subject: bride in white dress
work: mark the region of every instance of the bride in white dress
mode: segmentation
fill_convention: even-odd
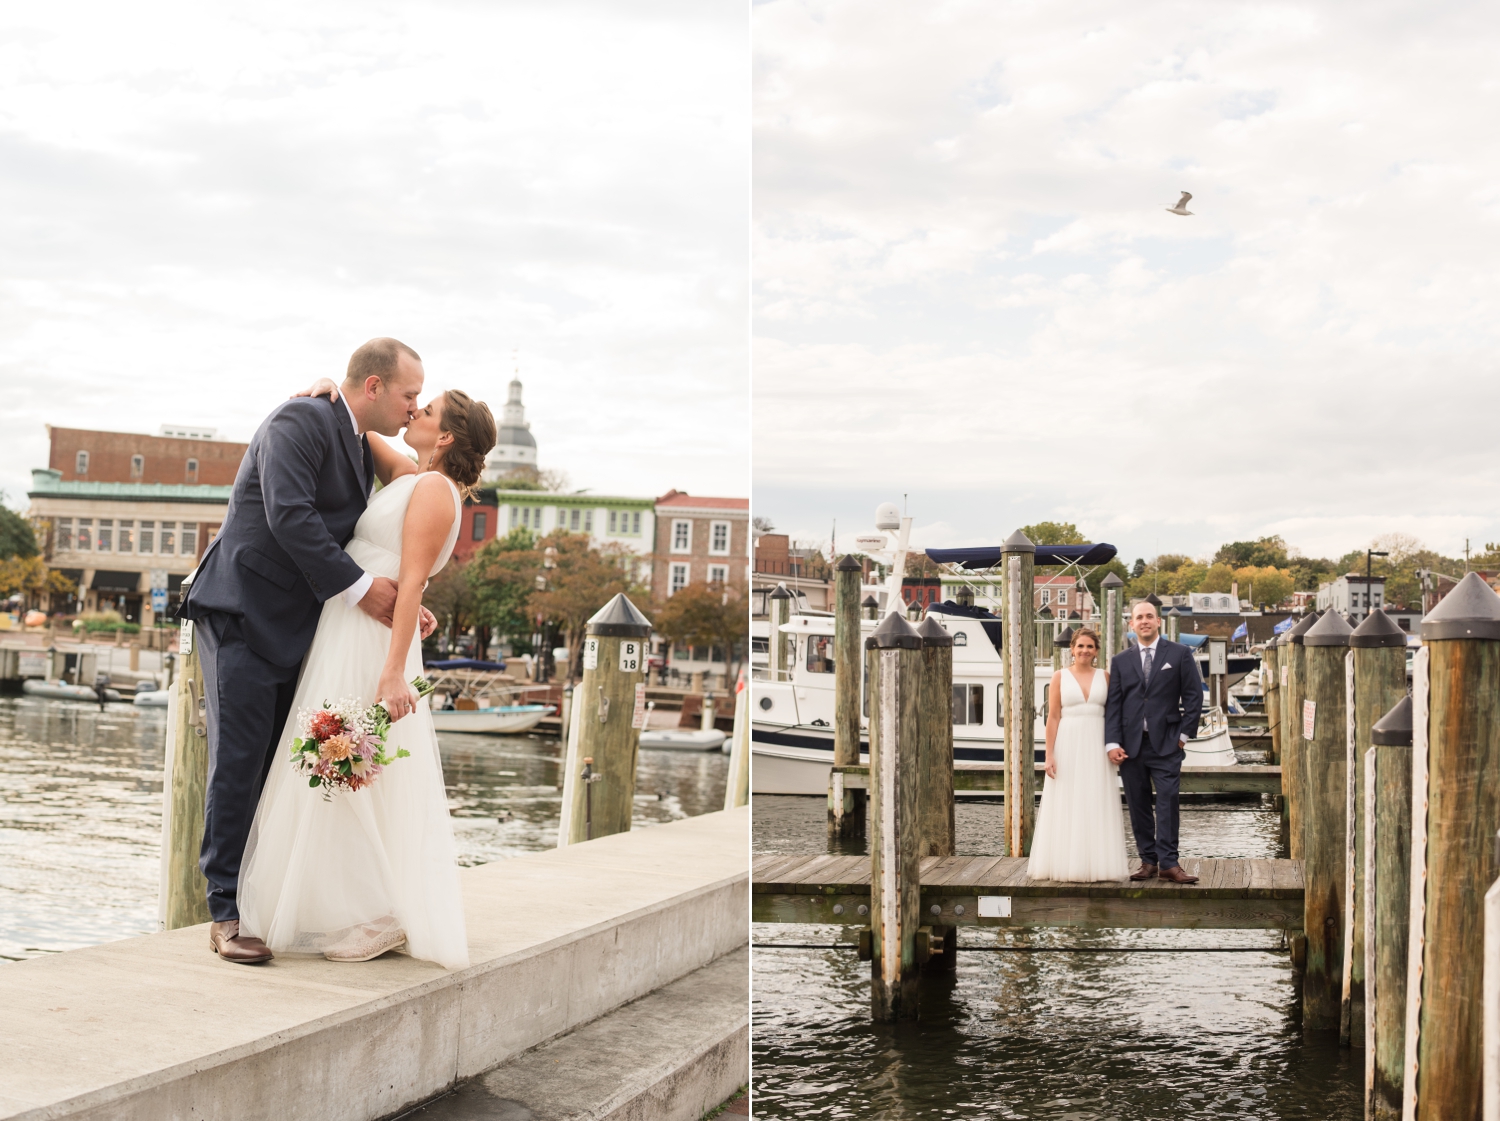
[[[1046,734],[1046,778],[1031,848],[1028,874],[1031,879],[1076,882],[1119,880],[1128,876],[1117,766],[1109,761],[1105,748],[1104,715],[1109,676],[1095,666],[1099,642],[1092,631],[1081,628],[1072,638],[1072,665],[1055,672],[1050,685]]]
[[[467,938],[455,857],[453,834],[434,725],[426,699],[419,699],[409,683],[423,672],[417,615],[426,581],[446,564],[457,538],[464,488],[474,485],[497,433],[488,407],[458,391],[447,391],[418,412],[405,432],[405,442],[416,451],[425,471],[377,439],[370,440],[378,474],[388,483],[372,497],[345,550],[368,573],[397,580],[399,588],[390,630],[337,595],[326,601],[250,832],[239,888],[241,926],[278,952],[319,953],[338,961],[365,961],[406,944],[409,954],[454,969],[468,965]],[[393,761],[369,788],[325,797],[291,766],[291,742],[298,734],[298,713],[348,699],[363,708],[382,700],[394,720],[384,750],[393,757],[403,747],[411,756]]]

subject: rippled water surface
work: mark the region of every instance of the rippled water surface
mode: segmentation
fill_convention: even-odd
[[[162,778],[166,711],[111,704],[101,713],[96,706],[26,697],[0,696],[0,960],[24,958],[150,932],[156,927],[160,856]],[[499,737],[443,733],[440,745],[461,864],[472,865],[554,847],[561,806],[558,740],[537,736]],[[638,827],[721,809],[729,760],[721,753],[644,751],[639,762],[635,822]]]
[[[1278,933],[1258,931],[963,931],[955,976],[924,982],[919,1023],[877,1027],[869,1022],[869,967],[849,948],[787,948],[786,944],[848,945],[850,928],[757,924],[754,930],[753,1065],[755,1115],[770,1118],[1047,1118],[1051,1119],[1300,1118],[1354,1121],[1362,1116],[1363,1051],[1340,1050],[1332,1033],[1303,1033],[1298,1013],[1301,994]],[[1280,857],[1277,816],[1267,805],[1202,802],[1182,809],[1182,857]],[[829,851],[820,799],[759,796],[753,802],[756,853]],[[957,806],[958,850],[975,855],[1000,854],[1000,806],[966,800]],[[864,852],[863,842],[844,842],[843,851]]]

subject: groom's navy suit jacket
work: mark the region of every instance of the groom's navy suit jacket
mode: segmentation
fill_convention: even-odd
[[[368,441],[356,435],[344,403],[304,396],[280,404],[255,432],[236,476],[225,521],[201,560],[180,613],[193,620],[215,611],[233,615],[247,646],[269,662],[288,667],[299,664],[312,641],[323,602],[353,585],[364,572],[343,550],[366,506],[374,471]]]
[[[1150,681],[1144,680],[1143,663],[1139,645],[1133,646],[1111,660],[1105,720],[1106,743],[1119,744],[1133,760],[1145,750],[1167,757],[1179,752],[1179,735],[1195,736],[1203,705],[1202,681],[1189,647],[1160,638],[1156,644]]]

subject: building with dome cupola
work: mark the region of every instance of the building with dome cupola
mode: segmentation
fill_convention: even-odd
[[[497,443],[487,459],[485,478],[492,482],[507,476],[529,475],[534,478],[537,472],[537,446],[525,416],[525,410],[522,401],[522,382],[515,376],[509,383],[508,396],[497,431]]]

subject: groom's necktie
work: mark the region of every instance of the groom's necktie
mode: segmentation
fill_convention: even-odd
[[[1143,667],[1143,674],[1146,680],[1149,680],[1152,669],[1154,654],[1154,648],[1148,647],[1142,649]]]

